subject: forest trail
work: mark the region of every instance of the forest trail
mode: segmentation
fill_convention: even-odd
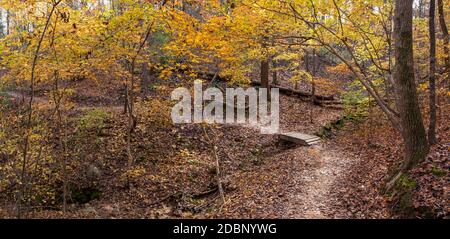
[[[122,112],[124,107],[121,105],[92,105],[78,104],[74,109],[82,111],[87,111],[100,109],[110,113],[115,112]],[[0,96],[2,94],[6,95],[12,99],[16,102],[29,102],[29,96],[27,96],[20,92],[16,91],[8,91],[4,92],[0,92]],[[33,101],[34,103],[43,104],[50,104],[51,100],[48,97],[44,96],[34,96]]]
[[[348,218],[348,215],[336,215],[337,210],[342,199],[337,196],[336,191],[343,190],[336,185],[348,185],[345,183],[340,183],[343,177],[344,172],[350,169],[358,161],[358,157],[342,150],[339,146],[335,146],[333,140],[327,142],[323,141],[320,143],[309,147],[307,146],[295,145],[295,147],[271,156],[272,160],[290,160],[290,171],[286,181],[285,200],[279,205],[282,210],[273,213],[278,215],[278,218],[291,219],[314,219],[337,218]],[[260,131],[260,126],[254,126],[246,125],[246,127]]]
[[[309,148],[301,147],[294,150],[290,153],[295,154],[292,161],[292,169],[289,182],[289,189],[286,193],[287,199],[280,217],[288,219],[312,219],[335,218],[341,218],[341,215],[329,215],[330,212],[335,211],[331,209],[339,199],[333,196],[334,187],[340,178],[338,177],[354,163],[354,159],[335,149],[328,145],[320,144]]]
[[[5,92],[0,92],[0,93],[5,95],[17,102],[20,102],[25,101],[23,102],[28,102],[30,97],[26,96],[22,93],[17,91],[7,91]],[[49,101],[48,99],[44,99],[43,97],[34,96],[33,98],[33,102],[38,103],[48,103]]]

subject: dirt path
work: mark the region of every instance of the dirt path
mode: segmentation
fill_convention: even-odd
[[[348,185],[345,183],[341,183],[342,177],[346,171],[350,169],[357,161],[358,157],[340,149],[339,145],[334,145],[334,141],[329,141],[310,147],[304,147],[298,146],[282,153],[270,156],[274,160],[290,159],[290,173],[285,183],[287,184],[284,194],[286,198],[278,207],[283,209],[278,213],[278,218],[293,219],[316,219],[339,218],[349,218],[348,214],[342,214],[336,215],[336,211],[347,211],[345,210],[340,210],[342,199],[337,196],[336,190],[345,190],[345,188],[339,188],[339,185]],[[256,130],[260,130],[260,126],[245,126]]]
[[[311,147],[303,147],[299,146],[286,152],[271,156],[275,160],[290,159],[290,174],[286,183],[288,184],[284,193],[287,197],[280,206],[283,210],[278,213],[278,218],[293,219],[315,219],[338,218],[344,218],[349,217],[344,215],[334,215],[336,205],[339,205],[339,200],[333,192],[339,184],[340,176],[354,164],[357,158],[339,149],[339,146],[333,146],[333,142],[322,143]],[[251,128],[260,131],[260,125],[246,125],[247,128]]]
[[[339,200],[333,195],[334,185],[337,183],[342,172],[348,169],[355,159],[327,145],[318,145],[310,148],[297,148],[292,152],[295,156],[292,162],[292,173],[290,177],[289,189],[286,193],[287,199],[284,206],[284,210],[279,217],[291,219],[312,219],[335,218],[342,218],[346,216],[332,215],[333,209]]]
[[[103,110],[107,112],[119,112],[123,111],[123,106],[121,105],[107,105],[103,106],[89,105],[79,105],[81,104],[77,105],[76,109],[83,111],[94,110],[99,109]],[[28,103],[29,99],[29,96],[25,96],[21,93],[16,91],[9,91],[7,92],[3,92],[1,93],[5,94],[16,101],[19,102],[23,101]],[[46,97],[38,96],[34,96],[33,101],[35,103],[42,104],[46,104],[50,102],[50,100]]]
[[[17,102],[21,102],[22,101],[27,102],[29,101],[29,97],[19,92],[15,91],[9,91],[5,92],[1,92],[6,95],[12,99],[13,99]],[[48,99],[42,97],[34,96],[33,101],[36,103],[47,103],[48,101]]]

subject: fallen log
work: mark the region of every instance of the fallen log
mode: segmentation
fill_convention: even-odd
[[[341,104],[328,104],[315,101],[314,104],[321,107],[329,109],[338,110],[343,110],[345,109],[343,105]]]
[[[280,93],[287,95],[293,95],[298,96],[304,98],[311,98],[312,96],[312,94],[308,92],[304,92],[287,88],[281,86],[275,85],[270,86],[273,88],[279,88]],[[315,95],[316,100],[323,101],[335,101],[335,103],[339,104],[342,102],[337,101],[337,100],[334,95],[326,95],[328,96],[320,95]],[[252,82],[252,85],[257,86],[261,86],[261,83],[259,82],[254,82],[256,81]]]
[[[343,108],[338,105],[342,105],[342,102],[337,99],[334,95],[315,95],[315,104],[319,106],[330,108],[342,109]],[[306,98],[310,99],[312,97],[312,93],[295,90],[277,85],[273,85],[270,87],[275,88],[279,88],[279,92],[282,94],[292,96],[296,96],[300,98]],[[224,78],[217,75],[219,74],[217,74],[206,72],[200,72],[199,75],[200,76],[211,81],[216,80],[222,81],[226,81],[228,80]],[[251,85],[256,86],[261,86],[261,83],[256,81],[252,81]],[[183,71],[185,70],[181,70],[179,71]]]

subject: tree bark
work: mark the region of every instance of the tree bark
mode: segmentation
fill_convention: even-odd
[[[9,35],[10,33],[10,14],[9,9],[6,13],[6,35]]]
[[[272,74],[272,83],[273,85],[277,85],[278,83],[278,76],[276,68],[277,66],[277,62],[272,60],[272,67],[273,65]]]
[[[312,98],[313,103],[316,99],[316,86],[315,79],[317,72],[317,60],[316,49],[313,49],[313,51],[312,58],[313,56],[312,63],[312,73],[311,71],[312,79],[311,86],[312,88],[311,92]]]
[[[270,88],[269,77],[269,70],[270,72],[269,62],[266,60],[262,60],[261,63],[261,86],[268,89]]]
[[[134,113],[134,102],[135,98],[134,94],[135,82],[135,75],[136,61],[148,40],[151,34],[153,26],[155,22],[153,21],[148,27],[145,34],[144,38],[139,46],[135,55],[133,59],[132,59],[130,72],[131,76],[130,79],[129,86],[127,85],[126,89],[127,97],[126,101],[128,110],[128,120],[127,143],[127,148],[126,146],[128,157],[128,163],[130,167],[134,164],[134,158],[132,152],[132,135],[137,125],[137,119]]]
[[[402,137],[404,141],[405,151],[405,158],[403,164],[402,170],[406,171],[414,167],[420,162],[424,160],[429,150],[425,129],[419,105],[414,72],[412,19],[413,13],[412,9],[413,0],[395,0],[394,25],[394,30],[393,30],[395,58],[394,77],[397,87],[397,101],[400,117]]]
[[[429,119],[428,140],[430,145],[434,145],[436,142],[436,31],[435,20],[436,4],[436,0],[430,0],[429,19],[429,24],[430,46],[430,61],[429,65],[430,69],[429,76]]]
[[[125,82],[124,87],[124,107],[123,114],[128,114],[128,86]]]
[[[314,123],[314,108],[313,106],[317,100],[316,97],[316,88],[315,79],[317,71],[316,51],[316,50],[314,47],[312,54],[312,71],[310,72],[312,77],[311,82],[311,103],[312,103],[310,107],[310,122],[313,123]],[[309,55],[306,56],[309,57]]]
[[[261,84],[262,88],[266,88],[267,90],[267,94],[269,102],[271,100],[270,89],[270,82],[269,78],[270,70],[270,65],[269,60],[265,59],[261,61]]]

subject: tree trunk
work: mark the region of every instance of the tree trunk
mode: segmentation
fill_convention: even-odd
[[[123,114],[127,114],[128,112],[128,85],[126,84],[124,84],[124,109]]]
[[[428,140],[430,145],[434,145],[436,142],[436,39],[435,20],[436,4],[436,0],[430,0],[429,19],[429,24],[430,46],[430,57],[429,88],[429,121]]]
[[[312,74],[311,85],[311,99],[310,118],[310,122],[313,123],[314,123],[314,109],[313,105],[315,104],[316,100],[316,86],[315,79],[317,71],[316,51],[316,49],[313,49],[312,58],[312,69],[311,76]]]
[[[312,63],[312,73],[311,71],[312,78],[311,86],[312,88],[312,92],[311,92],[313,103],[316,99],[316,86],[315,79],[317,72],[317,64],[316,57],[317,59],[316,50],[317,49],[313,49],[313,51],[312,58],[313,56]]]
[[[274,85],[278,85],[278,76],[276,68],[277,67],[277,63],[274,61],[272,61],[272,67],[273,65],[272,74],[272,84]]]
[[[270,83],[269,79],[270,69],[269,61],[268,60],[265,60],[261,61],[261,84],[262,88],[266,88],[267,90],[267,94],[269,102],[270,100]]]
[[[137,125],[137,118],[134,114],[134,102],[135,98],[134,94],[135,86],[135,75],[136,61],[148,40],[151,34],[153,26],[155,22],[151,22],[146,31],[145,36],[143,40],[139,46],[135,55],[131,62],[130,73],[130,79],[129,85],[126,86],[127,99],[126,101],[128,109],[128,124],[127,141],[127,145],[128,163],[130,167],[134,164],[134,158],[132,152],[132,136]]]
[[[269,62],[267,60],[263,60],[262,62],[261,60],[261,85],[264,89],[265,88],[269,89],[270,85],[269,84],[269,69],[270,71]]]
[[[420,162],[424,160],[429,150],[425,129],[419,105],[414,72],[412,21],[412,10],[413,0],[395,0],[394,27],[394,45],[395,57],[394,78],[397,88],[397,103],[400,115],[401,123],[401,131],[405,147],[405,158],[402,169],[404,171],[411,169]]]
[[[450,51],[449,47],[450,39],[448,30],[445,19],[444,8],[443,0],[438,0],[439,19],[441,30],[443,34],[443,45],[445,57],[445,68],[447,73],[449,73],[450,69]]]
[[[9,35],[10,33],[10,14],[9,9],[6,13],[6,35]]]

